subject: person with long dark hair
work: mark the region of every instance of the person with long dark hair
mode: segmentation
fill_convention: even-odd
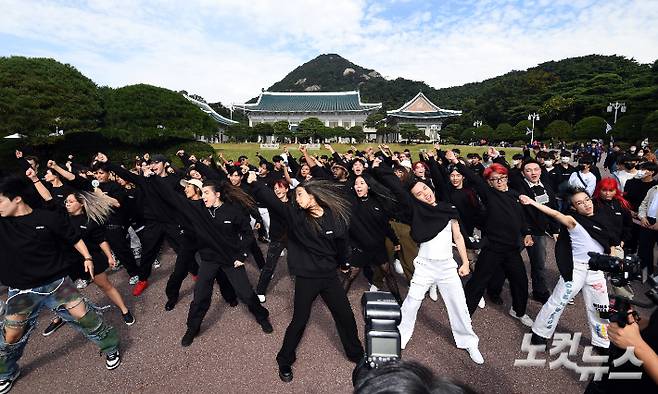
[[[190,306],[187,321],[187,329],[181,341],[183,347],[190,346],[200,331],[201,325],[211,303],[213,285],[220,269],[224,272],[241,302],[245,304],[265,333],[273,332],[268,310],[261,305],[249,281],[244,264],[249,241],[247,235],[252,231],[241,204],[255,205],[253,199],[238,188],[226,182],[220,184],[211,180],[205,181],[202,186],[202,195],[203,205],[185,198],[169,188],[161,179],[157,178],[152,183],[167,203],[177,214],[177,218],[193,229],[201,245],[199,252],[201,261],[194,289],[194,298]]]
[[[356,197],[354,201],[349,230],[351,253],[349,260],[350,264],[350,271],[344,282],[346,292],[348,291],[352,283],[364,267],[374,265],[381,269],[387,286],[398,302],[403,304],[397,283],[389,263],[385,243],[386,236],[393,242],[395,252],[400,250],[399,241],[389,222],[389,215],[378,201],[374,192],[370,192],[369,185],[364,176],[356,176],[353,187]],[[373,271],[364,269],[370,283],[373,283]]]
[[[403,350],[412,336],[418,311],[427,292],[431,286],[436,285],[445,303],[454,339],[458,348],[465,349],[476,364],[483,364],[484,360],[478,348],[479,339],[473,330],[464,292],[460,278],[470,273],[464,240],[458,220],[458,212],[454,205],[437,200],[436,195],[428,185],[421,181],[412,182],[406,185],[407,191],[389,168],[379,167],[380,160],[376,159],[373,165],[375,175],[394,193],[405,212],[411,225],[411,237],[420,245],[418,255],[414,261],[415,268],[408,294],[401,307],[402,317],[399,327]],[[461,266],[453,259],[452,242],[456,245],[461,261]]]
[[[293,317],[286,331],[282,346],[276,357],[279,368],[279,378],[285,382],[290,382],[293,378],[292,366],[296,359],[296,351],[308,321],[314,300],[320,295],[332,314],[347,357],[356,364],[362,359],[364,354],[358,335],[355,319],[349,301],[338,277],[338,266],[347,261],[348,253],[347,233],[349,228],[350,208],[339,187],[330,181],[313,179],[302,183],[295,190],[295,203],[284,203],[275,196],[273,192],[260,183],[254,173],[250,173],[247,181],[253,185],[254,196],[274,212],[285,218],[288,225],[288,265],[290,273],[295,276],[295,288]]]

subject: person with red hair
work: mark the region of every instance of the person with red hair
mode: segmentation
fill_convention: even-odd
[[[624,255],[622,249],[624,245],[632,236],[632,227],[633,223],[631,213],[631,205],[623,196],[618,183],[614,178],[609,177],[601,180],[597,184],[593,195],[593,199],[596,209],[611,216],[614,226],[612,227],[617,233],[618,238],[621,240],[620,244],[614,247],[620,257]]]
[[[445,158],[451,163],[471,182],[486,206],[487,212],[482,230],[484,245],[481,251],[472,278],[466,283],[465,290],[466,300],[470,315],[474,313],[489,283],[495,279],[496,273],[502,270],[509,281],[513,306],[510,310],[509,314],[528,327],[532,327],[533,321],[526,313],[528,294],[528,280],[526,270],[520,252],[523,246],[531,246],[533,243],[530,230],[526,222],[522,207],[518,199],[519,193],[508,187],[509,169],[499,162],[495,162],[484,170],[484,180],[458,161],[453,152],[448,151]],[[504,161],[495,148],[489,148],[489,156],[498,161]]]

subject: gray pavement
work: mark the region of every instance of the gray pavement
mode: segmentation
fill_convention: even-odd
[[[21,360],[23,374],[12,393],[88,392],[154,392],[307,393],[350,392],[352,364],[344,357],[332,319],[325,305],[318,299],[298,353],[298,360],[294,367],[294,382],[286,384],[278,379],[275,357],[291,315],[293,286],[283,257],[266,304],[275,330],[271,335],[264,334],[243,305],[233,308],[224,303],[217,290],[199,336],[189,348],[180,347],[193,284],[190,277],[184,282],[179,304],[171,313],[164,310],[164,285],[175,260],[169,250],[161,257],[162,267],[154,271],[150,288],[138,299],[131,295],[125,271],[113,272],[111,279],[123,295],[138,321],[131,328],[124,325],[116,308],[106,313],[106,318],[119,329],[122,340],[123,363],[117,370],[107,371],[97,349],[67,325],[48,338],[40,335],[52,314],[45,310]],[[523,334],[530,331],[508,315],[511,302],[507,286],[503,293],[504,305],[500,307],[490,304],[474,313],[473,328],[480,338],[480,347],[486,363],[480,366],[473,363],[465,351],[455,348],[444,304],[426,299],[420,311],[414,335],[403,354],[404,358],[417,360],[431,367],[438,373],[466,383],[482,393],[575,393],[584,391],[585,383],[579,382],[577,373],[563,369],[514,367],[514,360],[525,358],[526,354],[520,350]],[[590,344],[582,299],[579,295],[574,306],[569,306],[559,324],[558,332],[584,332],[577,358],[582,357],[583,346]],[[353,286],[349,296],[362,336],[363,328],[359,299],[367,288],[367,282],[361,277]],[[110,301],[92,285],[83,292],[101,306]],[[549,284],[558,281],[553,256],[549,251]],[[537,302],[529,301],[528,314],[533,318],[542,306]],[[255,265],[249,261],[248,270],[253,284],[258,276]]]

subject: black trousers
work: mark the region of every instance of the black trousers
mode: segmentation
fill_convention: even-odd
[[[525,267],[519,251],[515,249],[507,251],[494,251],[485,247],[480,253],[472,276],[465,286],[465,295],[468,308],[471,315],[475,312],[478,303],[493,278],[496,278],[498,273],[502,271],[509,281],[513,304],[513,308],[518,316],[522,316],[526,313],[526,309],[528,296],[528,280]]]
[[[188,313],[187,324],[188,328],[198,331],[205,316],[211,304],[212,293],[214,282],[220,271],[224,273],[240,301],[246,305],[259,323],[268,319],[269,314],[268,310],[261,305],[250,283],[244,266],[236,268],[232,266],[225,266],[215,262],[202,261],[199,265],[199,273],[197,281],[194,288],[194,298],[192,302]]]
[[[267,257],[264,265],[262,268],[258,283],[256,289],[256,294],[265,295],[274,273],[282,251],[286,248],[286,243],[279,241],[270,241],[267,253]]]
[[[140,272],[130,245],[130,240],[128,236],[128,231],[126,226],[114,225],[105,225],[105,237],[115,255],[118,259],[126,268],[127,272],[131,277],[139,274]]]
[[[139,235],[142,246],[142,255],[140,265],[139,279],[142,281],[146,280],[150,277],[152,270],[152,265],[157,257],[163,242],[166,239],[177,254],[180,252],[182,241],[182,230],[179,225],[166,223],[152,222],[147,222],[144,228],[140,231]]]
[[[294,309],[292,320],[288,326],[285,334],[282,346],[276,358],[279,365],[292,365],[296,359],[296,349],[302,337],[308,321],[314,300],[320,295],[330,311],[336,325],[345,353],[350,360],[357,362],[363,358],[364,352],[362,345],[359,339],[355,319],[349,301],[337,275],[326,278],[315,278],[295,277]]]
[[[191,259],[177,259],[174,269],[169,278],[166,287],[165,292],[168,300],[172,300],[177,301],[182,283],[188,274],[198,275],[199,266],[194,257],[195,251],[184,247],[179,256],[183,254],[191,253]],[[220,290],[220,292],[224,300],[229,303],[237,301],[237,296],[234,289],[223,270],[219,269],[215,278]],[[184,264],[184,262],[188,262],[188,264]]]
[[[263,255],[262,252],[259,247],[255,237],[254,238],[253,233],[250,232],[250,238],[251,236],[250,245],[250,249],[249,251],[257,265],[259,269],[263,269],[266,263]]]
[[[654,275],[654,247],[658,240],[658,231],[650,229],[644,227],[640,227],[638,235],[638,255],[641,260],[641,266],[646,267],[649,275]],[[647,219],[651,225],[656,224],[656,219],[652,218],[647,218]]]

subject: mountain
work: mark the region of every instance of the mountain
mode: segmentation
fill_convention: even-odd
[[[268,91],[287,91],[294,92],[305,91],[309,92],[318,91],[341,91],[356,90],[363,84],[369,81],[385,80],[376,70],[363,68],[336,54],[323,54],[308,62],[296,68],[281,80],[270,87]]]
[[[363,102],[382,102],[385,110],[396,109],[421,91],[436,104],[444,108],[464,110],[463,116],[455,120],[463,127],[471,127],[474,120],[481,120],[492,127],[504,124],[516,125],[527,119],[529,113],[537,112],[542,115],[538,125],[539,130],[545,127],[553,120],[563,120],[573,124],[587,116],[597,116],[612,122],[611,116],[606,111],[608,103],[618,101],[627,103],[628,112],[624,117],[635,116],[632,126],[637,129],[650,114],[658,110],[658,60],[652,64],[639,64],[635,59],[618,56],[591,55],[546,62],[523,71],[512,71],[503,75],[482,81],[449,88],[435,89],[423,82],[400,78],[389,80],[382,77],[377,71],[359,66],[336,54],[324,54],[298,67],[268,89],[272,91],[333,91],[360,90]]]

